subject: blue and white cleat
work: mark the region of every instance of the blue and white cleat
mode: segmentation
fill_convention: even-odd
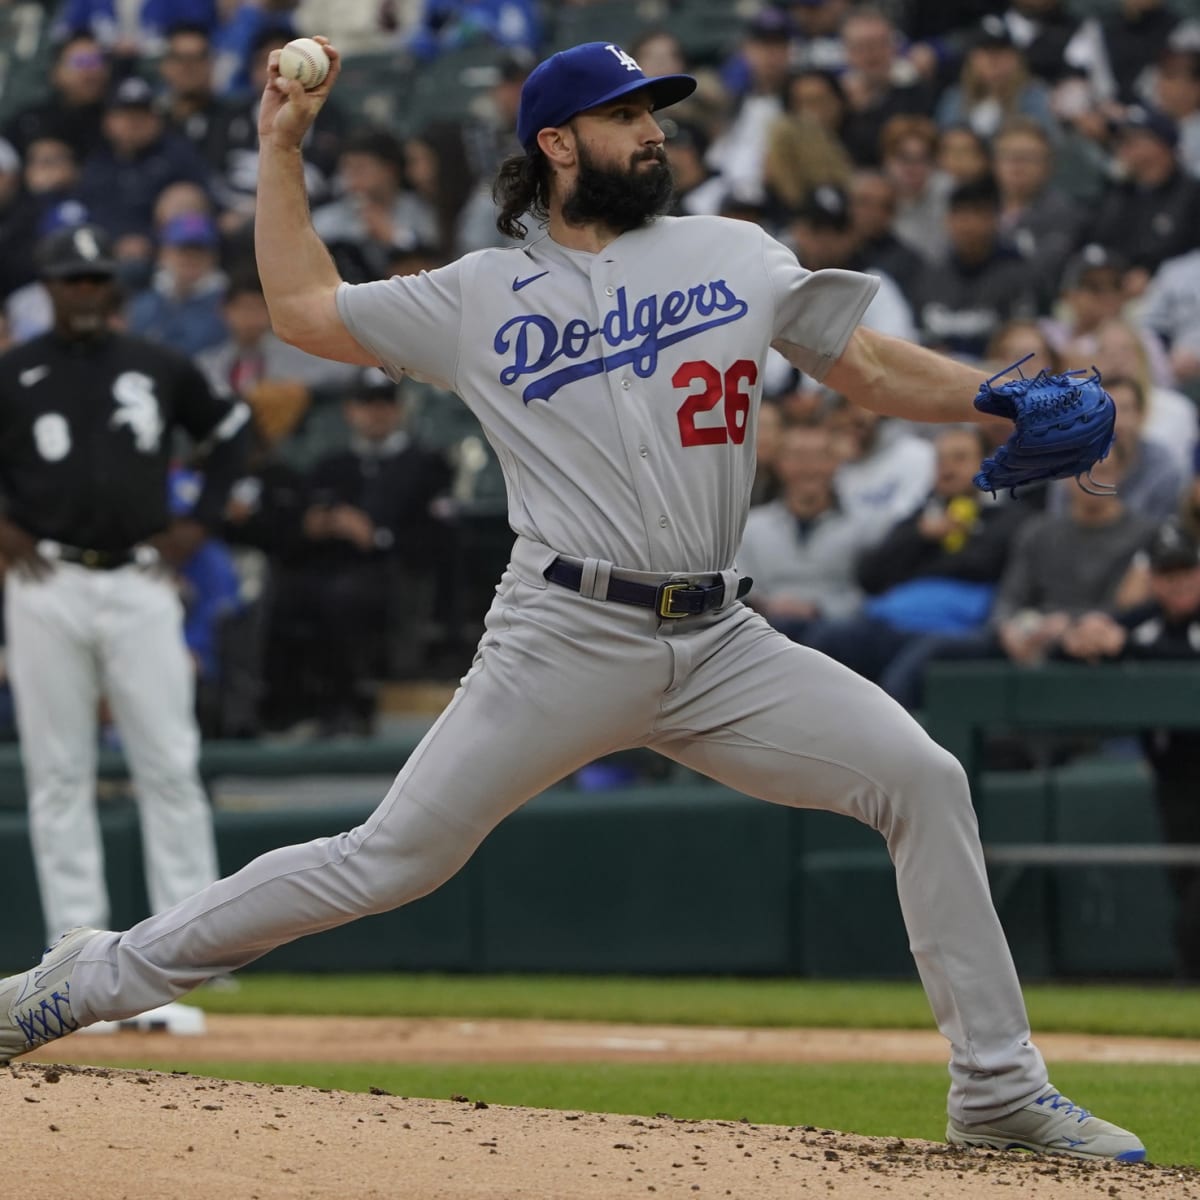
[[[69,979],[76,959],[88,941],[101,931],[87,927],[78,927],[67,932],[45,952],[39,964],[29,970],[0,981],[0,1065],[43,1044],[75,1031],[80,1025],[71,1012]]]
[[[1013,1113],[990,1123],[965,1125],[950,1119],[946,1134],[947,1141],[954,1145],[1018,1150],[1096,1160],[1112,1160],[1125,1163],[1140,1163],[1146,1160],[1145,1147],[1133,1133],[1099,1118],[1073,1103],[1050,1086],[1035,1100]]]

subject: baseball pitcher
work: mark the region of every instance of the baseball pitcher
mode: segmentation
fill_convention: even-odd
[[[502,165],[496,184],[500,228],[523,244],[478,252],[426,275],[346,286],[309,223],[299,144],[337,79],[337,52],[327,79],[310,92],[273,72],[262,103],[256,254],[277,333],[316,355],[415,375],[457,392],[479,418],[504,467],[515,544],[470,672],[372,817],[342,836],[276,850],[128,932],[74,931],[50,950],[40,966],[0,985],[0,1062],[85,1024],[154,1006],[289,940],[418,899],[454,874],[500,819],[589,760],[626,747],[646,746],[743,792],[777,804],[841,812],[878,830],[888,844],[915,961],[950,1053],[949,1140],[1127,1161],[1145,1158],[1138,1138],[1074,1105],[1054,1089],[1030,1036],[1021,990],[991,898],[967,782],[961,766],[879,689],[817,653],[790,642],[739,600],[751,585],[735,565],[752,483],[762,361],[770,347],[854,402],[898,417],[937,422],[967,419],[982,373],[858,326],[878,281],[847,270],[810,271],[755,225],[704,216],[664,218],[672,187],[655,110],[688,96],[696,82],[683,74],[648,79],[620,46],[590,42],[547,58],[523,85],[518,132],[524,152]],[[1068,379],[1055,402],[1086,424],[1090,449],[1064,454],[1055,469],[1077,475],[1106,450],[1104,402],[1075,398]],[[1022,481],[1018,439],[999,486]],[[1028,440],[1019,399],[1011,400],[1017,434]]]

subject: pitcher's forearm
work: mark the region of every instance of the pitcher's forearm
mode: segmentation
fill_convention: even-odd
[[[255,219],[255,251],[261,282],[276,334],[287,339],[303,330],[305,313],[313,313],[315,295],[333,292],[341,281],[334,262],[312,226],[305,184],[302,155],[298,147],[282,146],[264,140],[260,153],[257,205]]]
[[[918,421],[945,423],[990,420],[974,410],[973,401],[980,384],[988,377],[984,371],[914,344],[860,327],[853,336],[843,355],[827,375],[825,383],[848,398],[851,402],[885,414]]]

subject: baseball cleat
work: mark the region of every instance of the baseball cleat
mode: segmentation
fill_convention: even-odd
[[[80,1028],[71,1011],[69,979],[76,959],[86,943],[100,931],[89,927],[78,927],[67,932],[46,951],[39,964],[29,970],[0,981],[0,1065],[45,1043],[63,1036]]]
[[[947,1141],[954,1145],[1023,1150],[1038,1153],[1133,1163],[1145,1161],[1146,1151],[1139,1139],[1129,1131],[1097,1117],[1072,1102],[1049,1086],[1039,1097],[1019,1110],[991,1123],[963,1125],[950,1118],[946,1134]]]

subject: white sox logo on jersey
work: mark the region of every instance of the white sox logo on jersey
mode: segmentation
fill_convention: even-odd
[[[133,433],[137,450],[147,453],[154,453],[159,449],[164,424],[155,393],[154,380],[142,372],[123,372],[113,383],[112,395],[118,406],[110,420],[110,427],[115,429],[125,426]]]
[[[500,382],[508,387],[526,374],[539,376],[525,387],[521,395],[526,404],[536,399],[549,400],[558,390],[572,382],[631,364],[637,376],[645,378],[656,372],[660,351],[718,326],[738,320],[748,312],[748,303],[737,296],[723,278],[692,286],[688,291],[671,291],[661,298],[655,293],[630,303],[624,287],[617,290],[615,305],[594,328],[583,318],[573,318],[560,327],[552,317],[542,314],[526,314],[512,318],[499,328],[493,341],[497,354],[512,356],[500,373]],[[565,359],[571,364],[548,371],[556,363]],[[590,359],[584,356],[597,350],[601,351]]]

